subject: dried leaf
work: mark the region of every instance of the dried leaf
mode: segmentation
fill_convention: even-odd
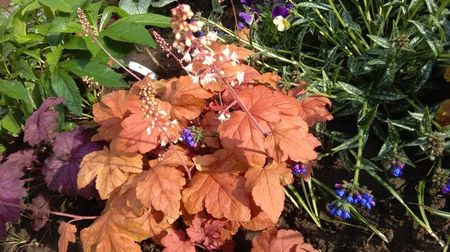
[[[98,140],[112,140],[113,137],[119,134],[122,128],[121,125],[122,120],[126,117],[128,110],[126,105],[128,92],[124,90],[120,90],[102,96],[101,102],[94,104],[92,110],[94,117],[95,122],[96,122],[101,126],[97,129],[98,133],[91,139],[95,141]]]
[[[186,238],[184,231],[180,230],[172,230],[174,231],[170,233],[165,236],[161,241],[162,245],[165,247],[163,251],[166,252],[194,252],[196,251],[195,246],[195,244],[189,240],[185,240]]]
[[[61,222],[59,226],[58,231],[60,235],[58,242],[58,252],[67,252],[68,248],[69,242],[74,243],[76,242],[75,234],[76,234],[77,229],[75,225],[64,222]]]
[[[247,191],[251,192],[255,204],[261,208],[269,217],[273,223],[277,223],[283,209],[285,197],[282,179],[287,177],[288,183],[293,183],[293,178],[290,169],[287,168],[285,163],[273,163],[265,167],[253,167],[245,173]]]
[[[77,184],[80,189],[92,182],[96,177],[96,187],[102,199],[107,199],[113,190],[126,182],[131,173],[142,173],[142,155],[138,154],[128,155],[121,153],[117,153],[110,151],[106,146],[104,149],[100,151],[96,151],[89,154],[84,157],[81,163],[81,168],[78,175]]]
[[[295,251],[302,252],[310,252],[317,251],[309,244],[304,242],[303,234],[293,230],[277,230],[274,226],[262,232],[261,235],[255,238],[252,243],[252,252],[270,252],[274,251],[285,252],[291,252]]]

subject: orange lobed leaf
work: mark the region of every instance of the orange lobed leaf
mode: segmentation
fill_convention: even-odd
[[[126,105],[128,92],[124,90],[120,90],[102,96],[101,102],[97,103],[93,105],[93,109],[94,121],[98,123],[100,126],[98,129],[98,133],[92,137],[92,141],[105,140],[111,140],[114,136],[118,135],[122,128],[120,124],[125,116],[126,117],[128,110]]]
[[[234,44],[223,44],[219,42],[213,42],[210,46],[213,51],[220,53],[227,47],[229,48],[230,52],[236,52],[239,61],[244,61],[248,58],[254,55],[254,52],[250,50],[243,47],[238,46]]]
[[[244,180],[242,176],[229,172],[236,168],[230,166],[231,163],[223,165],[211,165],[219,159],[215,159],[214,155],[220,156],[223,152],[219,151],[214,154],[196,158],[196,165],[201,167],[202,171],[197,172],[193,177],[187,188],[184,189],[182,199],[186,211],[191,214],[196,214],[204,209],[214,217],[218,219],[225,218],[236,221],[246,221],[250,220],[250,213],[248,197],[244,187]]]
[[[96,151],[89,154],[84,157],[81,163],[79,174],[78,172],[77,184],[79,188],[83,188],[96,178],[96,187],[102,199],[107,199],[114,189],[124,184],[132,173],[142,173],[142,155],[138,154],[126,155],[122,153],[118,153],[111,151],[105,146],[104,149],[100,151]]]
[[[261,166],[265,163],[266,151],[264,142],[265,138],[264,134],[258,129],[247,115],[242,111],[235,111],[231,113],[231,118],[219,125],[220,138],[225,149],[231,150],[250,164],[257,166]],[[298,112],[298,102],[293,98],[287,96],[263,86],[257,86],[253,88],[244,88],[238,94],[242,102],[247,108],[256,120],[262,129],[266,133],[270,132],[271,127],[281,119],[283,115],[290,116],[297,116]]]
[[[111,196],[105,209],[100,217],[96,219],[92,225],[82,230],[80,235],[83,247],[83,251],[88,252],[101,252],[105,251],[120,252],[140,252],[141,250],[139,245],[134,241],[141,241],[149,237],[148,232],[142,228],[142,223],[139,222],[138,215],[126,207],[117,208],[117,205],[124,206],[126,201],[126,197],[120,196],[116,193],[111,195]]]
[[[296,231],[292,230],[277,230],[274,226],[262,232],[261,235],[255,238],[252,243],[252,252],[270,252],[274,251],[285,252],[294,252],[292,251],[301,252],[312,252],[317,251],[309,244],[304,242],[304,238],[302,234]]]
[[[172,105],[171,114],[173,119],[177,119],[180,123],[184,124],[188,121],[197,118],[201,113],[205,107],[205,100],[210,98],[213,94],[207,91],[197,84],[194,84],[189,76],[182,76],[178,79],[174,79],[168,80],[166,85],[164,89],[161,93],[161,100],[168,102]]]
[[[192,223],[190,227],[185,230],[189,236],[191,241],[196,243],[200,243],[204,245],[207,250],[215,250],[219,249],[223,246],[224,242],[221,238],[221,234],[223,229],[226,224],[226,221],[219,220],[215,219],[211,219],[203,218],[198,215],[196,215],[192,221]]]
[[[237,173],[244,172],[247,167],[235,156],[233,152],[224,149],[220,149],[211,154],[193,157],[193,160],[198,171],[206,172],[210,171],[214,171],[215,173],[222,172]]]
[[[277,74],[272,72],[268,72],[261,75],[261,76],[256,82],[260,84],[266,85],[270,87],[275,90],[279,88],[278,87],[279,82],[283,79]]]
[[[195,243],[191,242],[190,240],[186,240],[186,236],[183,230],[174,230],[173,231],[162,238],[161,241],[162,245],[165,247],[163,251],[166,252],[194,252],[196,251],[195,247]]]
[[[144,172],[136,177],[137,184],[136,187],[136,197],[141,201],[144,206],[161,211],[170,218],[177,219],[180,214],[180,209],[181,191],[186,182],[183,173],[173,167],[167,166],[155,166]]]
[[[331,102],[328,98],[320,96],[311,96],[307,97],[300,101],[300,110],[299,114],[308,125],[310,127],[314,126],[318,122],[323,122],[328,121],[333,119],[333,116],[328,112],[327,106],[331,106]]]
[[[205,114],[202,121],[202,127],[204,134],[203,138],[203,142],[208,146],[215,148],[220,148],[220,142],[218,134],[218,127],[220,123],[215,112],[211,111],[209,111],[205,113]]]
[[[58,242],[58,251],[61,252],[67,252],[69,242],[74,243],[76,242],[75,234],[77,230],[76,226],[65,222],[61,222],[59,226],[58,231],[60,235]]]
[[[285,197],[283,184],[289,184],[293,182],[293,178],[290,169],[286,167],[286,163],[275,163],[275,162],[265,167],[253,167],[247,171],[245,175],[246,181],[245,185],[247,189],[251,194],[256,205],[260,207],[268,216],[273,223],[277,223],[283,209]]]
[[[244,229],[254,231],[258,231],[266,229],[269,227],[271,227],[275,226],[275,224],[264,211],[262,211],[260,207],[256,206],[256,205],[253,199],[252,199],[250,203],[250,207],[252,216],[251,220],[247,222],[242,222],[241,224]]]
[[[317,154],[314,150],[320,142],[315,137],[308,133],[308,126],[300,117],[284,117],[274,125],[270,133],[266,138],[264,144],[267,154],[277,162],[285,161],[289,158],[294,161],[304,163],[317,158]]]
[[[121,124],[122,128],[123,128],[117,137],[111,144],[111,148],[123,152],[135,152],[146,153],[158,147],[160,143],[167,143],[171,140],[174,141],[179,138],[181,129],[176,120],[170,120],[171,106],[169,103],[157,100],[160,109],[165,111],[167,115],[157,119],[155,125],[151,124],[156,120],[152,117],[146,117],[141,108],[141,103],[137,96],[133,100],[129,101],[128,105],[132,114],[123,120]],[[163,129],[165,129],[165,134]]]

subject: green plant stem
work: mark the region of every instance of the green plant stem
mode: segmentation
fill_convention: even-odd
[[[361,166],[362,154],[364,146],[364,131],[366,130],[361,127],[359,127],[358,132],[358,147],[356,160],[354,176],[353,181],[353,185],[358,186],[359,184],[359,177]],[[367,101],[364,101],[362,111],[361,118],[362,118],[366,115],[367,111]]]
[[[312,209],[312,206],[309,199],[309,195],[306,189],[306,187],[303,179],[301,179],[301,181],[302,189],[306,199],[306,203],[307,203],[309,209]]]
[[[424,208],[424,195],[425,185],[425,181],[421,180],[423,181],[420,181],[417,187],[418,194],[417,192],[417,194],[419,206],[419,210],[422,216],[422,218],[424,222],[426,225],[427,226],[431,228]]]
[[[285,193],[288,197],[293,203],[296,207],[300,209],[299,205],[298,205],[297,201],[299,202],[308,214],[313,220],[317,227],[321,228],[320,218],[319,220],[311,211],[307,206],[303,199],[301,197],[296,190],[292,185],[287,185],[284,189]]]
[[[314,191],[312,187],[312,183],[311,180],[308,180],[308,187],[310,192],[311,198],[312,203],[314,212],[317,217],[319,217],[317,205],[315,196]]]

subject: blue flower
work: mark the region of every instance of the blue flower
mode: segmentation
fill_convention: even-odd
[[[391,172],[394,177],[399,177],[403,175],[403,171],[405,164],[399,161],[391,161]]]
[[[183,129],[181,137],[183,137],[182,138],[190,148],[196,148],[197,146],[197,142],[196,142],[194,134],[191,132],[189,128],[184,128],[186,129]]]
[[[346,194],[346,190],[341,188],[340,189],[336,189],[336,191],[335,191],[337,195],[341,198],[345,198],[344,197]]]
[[[295,163],[291,170],[294,175],[298,175],[305,176],[307,172],[307,169],[305,165],[304,164],[296,163]]]
[[[442,185],[441,192],[444,194],[448,194],[450,191],[450,178],[447,183],[447,185],[446,183],[443,187]]]
[[[341,207],[339,203],[335,202],[332,203],[327,205],[328,210],[331,216],[341,219],[342,219],[346,220],[351,218],[349,211]]]

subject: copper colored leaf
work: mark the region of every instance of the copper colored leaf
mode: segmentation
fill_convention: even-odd
[[[230,120],[223,122],[219,127],[220,138],[225,149],[233,151],[241,158],[245,158],[246,161],[256,166],[264,164],[265,160],[264,134],[260,132],[269,133],[272,125],[281,120],[282,115],[295,116],[298,114],[298,105],[295,99],[287,96],[263,86],[257,86],[253,88],[246,88],[239,92],[239,96],[242,102],[248,109],[260,126],[262,130],[259,130],[253,121],[249,118],[247,114],[242,111],[238,111],[232,112]]]
[[[203,141],[207,146],[215,148],[220,148],[220,142],[218,132],[218,127],[220,123],[220,121],[216,118],[218,117],[214,111],[209,111],[205,113],[205,114],[202,121],[203,137]]]
[[[209,172],[207,171],[222,172],[239,173],[245,171],[247,167],[235,156],[233,152],[224,149],[220,149],[211,154],[193,157],[193,160],[198,171]]]
[[[58,242],[58,252],[67,252],[68,248],[69,242],[74,243],[76,242],[75,234],[77,230],[76,226],[72,224],[69,224],[65,222],[61,222],[59,226],[58,231],[60,235]]]
[[[253,167],[247,171],[245,175],[246,181],[246,189],[251,192],[254,202],[258,206],[268,215],[272,222],[277,223],[282,211],[284,207],[284,201],[285,197],[284,190],[282,183],[282,178],[287,176],[287,174],[291,174],[291,170],[287,168],[285,163],[273,163],[266,167]],[[292,175],[290,175],[290,181],[292,184],[293,180]]]
[[[261,233],[261,235],[255,238],[252,243],[252,252],[271,252],[275,251],[282,252],[310,252],[317,251],[309,244],[304,242],[303,234],[293,230],[278,230],[274,227],[266,230]]]
[[[311,127],[318,122],[323,122],[328,121],[333,119],[333,117],[329,111],[328,112],[327,106],[331,106],[331,102],[328,98],[320,96],[311,96],[307,97],[300,101],[300,112],[299,114],[304,121],[307,122],[308,126]]]
[[[181,129],[176,120],[170,120],[171,106],[168,102],[158,101],[158,110],[164,110],[167,115],[163,116],[159,116],[156,120],[154,116],[146,117],[141,108],[141,102],[138,100],[127,103],[132,114],[123,120],[121,124],[122,129],[118,136],[113,141],[111,145],[112,149],[123,152],[128,152],[132,153],[136,152],[145,153],[151,151],[160,145],[162,143],[168,144],[169,140],[175,141],[179,138]]]
[[[140,215],[135,212],[133,212],[131,208],[126,207],[127,196],[120,196],[118,193],[114,192],[109,199],[106,207],[101,216],[96,219],[95,222],[88,227],[81,230],[80,236],[82,243],[84,252],[101,252],[105,251],[118,252],[141,252],[140,246],[136,242],[149,238],[149,235],[147,231],[143,229],[141,220],[139,219]]]
[[[196,251],[195,247],[195,243],[191,242],[190,240],[186,240],[186,236],[183,230],[174,230],[173,231],[162,238],[161,242],[164,247],[165,247],[163,251],[166,252],[194,252]]]
[[[266,229],[269,227],[271,227],[275,226],[275,224],[264,211],[262,211],[260,207],[256,206],[256,205],[253,200],[252,200],[250,205],[252,217],[250,221],[241,223],[242,227],[245,229],[253,231],[258,231]]]
[[[103,150],[90,153],[83,158],[80,171],[78,175],[77,184],[79,188],[82,188],[90,183],[96,178],[96,187],[102,199],[107,199],[113,190],[126,182],[131,173],[142,173],[142,155],[138,154],[128,155],[121,153],[116,153],[111,151],[105,146]]]
[[[210,170],[207,172],[197,172],[189,183],[188,187],[184,189],[182,199],[186,210],[191,214],[196,214],[204,209],[214,217],[218,219],[225,218],[238,221],[246,221],[250,220],[250,210],[248,207],[249,203],[247,195],[245,191],[243,178],[241,176],[232,174],[227,172],[223,173],[217,172]]]
[[[135,178],[137,182],[136,191],[136,197],[141,201],[144,206],[161,211],[170,218],[176,219],[180,214],[181,191],[186,182],[185,181],[184,174],[175,168],[167,166],[155,166],[157,167],[152,167]]]
[[[221,238],[221,233],[226,223],[227,222],[219,220],[213,219],[200,218],[197,214],[194,218],[190,227],[185,230],[189,236],[191,241],[197,243],[203,244],[207,250],[215,250],[219,249],[223,246],[224,242]]]
[[[244,61],[248,58],[254,54],[254,52],[243,47],[240,47],[236,45],[232,44],[223,44],[218,42],[214,42],[213,44],[212,42],[211,48],[216,52],[221,53],[227,46],[231,53],[232,52],[236,52],[237,56],[238,56],[238,60],[243,61]]]
[[[300,117],[284,117],[274,125],[270,134],[266,137],[264,145],[268,155],[278,162],[286,161],[289,158],[294,161],[304,163],[317,158],[317,154],[314,149],[309,142],[313,140],[308,132],[308,126]]]
[[[166,85],[164,91],[161,96],[161,100],[168,102],[172,105],[171,113],[172,115],[172,119],[177,119],[181,123],[185,123],[196,118],[200,115],[206,105],[204,100],[209,98],[213,95],[204,89],[199,85],[193,83],[190,77],[186,76],[183,76],[178,79],[174,79],[168,80]]]
[[[115,136],[119,134],[122,128],[120,124],[127,113],[128,110],[126,105],[128,92],[124,90],[120,90],[102,96],[101,102],[97,103],[93,105],[93,111],[94,119],[100,126],[98,129],[98,133],[91,139],[95,140],[111,140]]]
[[[282,79],[278,74],[271,72],[267,73],[265,73],[261,75],[261,78],[257,80],[257,83],[263,84],[268,86],[272,88],[273,89],[277,89],[279,83]]]

